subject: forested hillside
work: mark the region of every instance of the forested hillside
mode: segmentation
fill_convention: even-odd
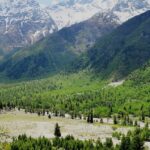
[[[137,86],[148,85],[150,84],[150,62],[147,63],[142,67],[141,68],[136,70],[131,74],[129,75],[128,80],[129,81],[131,81],[131,85]]]
[[[150,11],[147,12],[133,18],[126,22],[111,33],[110,32],[114,29],[117,25],[114,20],[117,19],[112,15],[110,18],[110,14],[98,14],[89,20],[72,26],[73,27],[65,28],[55,33],[47,38],[42,40],[38,43],[30,47],[15,53],[15,54],[5,60],[0,66],[0,70],[3,74],[9,78],[16,79],[26,77],[30,78],[39,76],[50,73],[55,74],[56,72],[72,70],[76,69],[78,71],[81,65],[85,68],[89,67],[95,72],[100,73],[102,77],[108,78],[119,79],[123,78],[127,76],[133,71],[143,66],[149,61],[150,57],[150,50],[149,52],[150,44],[150,31],[149,27],[150,23]],[[90,48],[94,43],[96,41],[96,44],[91,48]],[[106,35],[108,32],[111,34]],[[97,40],[98,37],[102,37]],[[105,35],[104,37],[101,36]]]
[[[1,63],[0,68],[0,72],[2,72],[8,77],[13,79],[17,79],[23,77],[29,77],[27,78],[36,77],[45,74],[50,73],[54,73],[59,72],[66,69],[69,70],[68,67],[69,65],[70,67],[70,63],[76,60],[81,54],[86,52],[88,48],[92,47],[97,38],[107,34],[111,32],[112,30],[118,26],[118,23],[116,22],[117,18],[114,14],[107,13],[103,13],[101,14],[97,14],[90,19],[81,23],[73,25],[73,26],[66,28],[63,29],[55,33],[44,39],[32,46],[16,52],[16,53],[9,57],[8,57]]]
[[[66,112],[73,115],[80,115],[82,114],[87,115],[89,110],[93,110],[95,116],[109,116],[112,114],[118,113],[133,114],[137,116],[145,115],[150,117],[150,107],[149,103],[150,99],[150,86],[149,88],[150,76],[149,65],[150,53],[149,49],[150,45],[149,37],[150,31],[149,27],[150,23],[150,11],[147,12],[132,19],[120,26],[112,33],[98,40],[95,45],[88,52],[88,57],[84,55],[85,61],[82,56],[77,59],[76,64],[81,65],[87,61],[87,69],[78,71],[77,67],[75,73],[62,72],[44,79],[27,82],[2,85],[0,89],[0,94],[1,108],[9,106],[13,107],[15,106],[26,109],[28,111],[37,112],[47,110],[64,114]],[[75,28],[81,28],[80,24],[73,27],[64,29],[48,38],[43,40],[38,44],[34,45],[32,48],[13,55],[12,60],[6,61],[5,65],[1,65],[1,70],[5,70],[6,74],[10,77],[15,78],[19,78],[25,76],[37,76],[38,73],[43,75],[45,71],[50,72],[51,70],[54,74],[54,68],[59,69],[64,67],[78,56],[75,52],[71,51],[65,49],[66,43],[65,39],[69,39],[66,41],[74,41],[74,36],[71,37],[69,33],[79,31]],[[126,80],[122,85],[115,87],[111,86],[110,82],[113,76],[116,76],[112,79],[118,79],[122,78]],[[43,52],[43,46],[45,49]]]
[[[93,68],[103,76],[115,77],[113,78],[118,79],[125,77],[133,71],[139,68],[149,61],[150,57],[150,27],[149,29],[150,23],[150,11],[149,11],[145,13],[135,17],[117,28],[114,32],[109,35],[102,38],[89,50],[88,55],[88,56],[90,60],[89,62],[91,66],[91,68]]]
[[[11,84],[1,85],[0,92],[0,100],[1,108],[12,108],[16,107],[25,109],[30,112],[37,112],[49,111],[57,114],[58,113],[62,115],[68,113],[73,116],[79,116],[83,113],[86,117],[91,109],[93,110],[94,116],[97,117],[103,116],[107,117],[117,113],[132,114],[136,116],[140,116],[144,114],[146,116],[150,116],[150,86],[149,88],[150,73],[146,71],[147,79],[142,81],[140,79],[144,77],[141,70],[137,71],[130,76],[122,85],[115,87],[111,86],[108,81],[101,81],[100,77],[93,75],[87,71],[68,75],[62,74],[42,80],[33,81],[21,83],[17,84],[18,83]],[[141,75],[138,73],[138,78],[136,72],[140,71]],[[135,84],[135,80],[137,84]]]

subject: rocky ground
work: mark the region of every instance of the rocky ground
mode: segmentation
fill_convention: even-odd
[[[12,137],[17,136],[24,133],[28,135],[29,136],[35,137],[44,136],[50,138],[54,137],[54,128],[56,123],[58,123],[59,124],[61,128],[62,136],[71,135],[72,135],[76,138],[84,140],[85,139],[95,139],[100,138],[104,141],[107,137],[111,137],[114,130],[120,132],[125,133],[131,128],[115,126],[115,128],[114,129],[114,125],[103,123],[105,124],[96,123],[92,124],[88,124],[85,120],[74,120],[65,118],[53,117],[49,120],[47,116],[37,116],[37,114],[26,114],[22,111],[14,111],[12,112],[6,112],[2,114],[0,114],[0,129],[1,139],[9,141],[11,141]],[[118,142],[115,138],[113,142]],[[105,118],[104,121],[105,123]]]
[[[127,133],[128,131],[134,129],[131,127],[124,127],[116,125],[114,126],[112,123],[112,119],[108,120],[104,118],[104,122],[105,123],[101,124],[97,122],[93,124],[89,124],[84,120],[80,120],[74,119],[74,120],[67,118],[53,117],[50,119],[46,116],[40,116],[40,117],[36,114],[25,114],[24,111],[14,111],[10,112],[0,113],[0,141],[4,142],[5,141],[10,142],[12,141],[12,137],[17,137],[17,136],[25,133],[28,136],[37,137],[44,136],[48,138],[53,138],[54,136],[54,132],[55,124],[57,123],[60,125],[61,129],[62,136],[71,135],[72,135],[76,138],[83,140],[93,139],[95,140],[99,138],[103,141],[108,137],[112,137],[112,133],[115,132]],[[119,142],[116,138],[113,138],[114,145],[115,144]],[[146,145],[150,147],[150,143],[146,143]]]

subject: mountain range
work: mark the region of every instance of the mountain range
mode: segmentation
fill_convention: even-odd
[[[52,1],[51,5],[45,8],[41,7],[36,0],[24,0],[26,1],[18,0],[0,0],[0,53],[2,58],[5,53],[8,54],[14,50],[19,49],[28,45],[30,45],[36,42],[50,34],[58,30],[72,25],[89,19],[93,16],[98,13],[112,13],[118,17],[117,23],[120,24],[136,15],[140,14],[150,9],[150,0],[92,0],[68,0],[60,1],[62,0]]]
[[[125,77],[135,70],[141,67],[149,61],[149,50],[148,52],[149,44],[149,18],[150,0],[144,0],[143,1],[137,0],[91,0],[78,0],[56,1],[48,7],[44,9],[34,0],[27,0],[23,1],[17,0],[6,0],[8,1],[0,0],[1,22],[0,32],[1,30],[0,41],[1,54],[0,73],[9,78],[16,79],[25,77],[30,78],[52,73],[53,74],[57,72],[66,71],[79,70],[81,66],[84,68],[89,68],[104,77],[108,77],[114,79],[120,79]],[[64,15],[68,17],[63,18]],[[65,24],[67,20],[69,23]],[[10,50],[15,50],[10,52]]]
[[[55,31],[57,31],[57,27],[55,23],[49,14],[43,9],[41,9],[40,5],[34,0],[0,0],[0,49],[2,54],[9,53],[11,50],[21,48],[28,45],[32,44],[38,41],[44,37]]]
[[[114,14],[110,13],[99,13],[101,14],[97,14],[90,19],[81,23],[73,25],[74,26],[64,28],[61,30],[52,34],[38,42],[32,46],[26,48],[19,51],[18,51],[9,57],[7,56],[3,63],[2,63],[0,68],[1,72],[5,72],[8,77],[15,78],[19,78],[23,76],[33,77],[38,75],[42,75],[48,72],[51,73],[63,70],[69,66],[69,64],[70,64],[83,54],[87,52],[88,49],[92,47],[98,38],[103,36],[111,32],[118,26],[117,19],[118,19]]]
[[[102,31],[106,28],[107,33],[100,32],[102,30],[97,30],[99,28],[92,28],[92,32],[95,33],[99,32],[101,36],[96,38],[95,42],[81,53],[78,54],[76,48],[77,46],[82,47],[77,44],[76,47],[76,39],[80,39],[80,33],[84,32],[88,33],[86,37],[92,34],[87,32],[87,28],[90,32],[91,26],[87,26],[92,20],[63,29],[58,32],[54,33],[45,39],[26,49],[17,52],[6,60],[0,67],[0,71],[4,73],[7,77],[15,79],[15,78],[28,77],[36,77],[40,75],[68,70],[68,68],[72,70],[76,69],[79,70],[81,65],[85,68],[91,68],[94,72],[99,74],[103,77],[107,78],[111,78],[115,80],[121,79],[126,77],[135,70],[140,68],[147,63],[150,59],[150,31],[149,27],[150,23],[150,10],[144,13],[131,19],[119,26],[115,22],[113,27],[110,18],[108,22],[104,19],[107,23],[103,26]],[[96,15],[94,19],[98,22],[99,15]],[[83,42],[79,40],[84,46],[90,42]],[[107,24],[110,30],[108,33]],[[104,23],[103,19],[99,19]],[[102,24],[99,25],[102,27]]]
[[[58,1],[54,1],[47,9],[56,23],[59,29],[63,28],[64,27],[69,26],[73,24],[78,23],[80,22],[88,19],[97,13],[110,12],[111,12],[118,16],[119,20],[118,21],[120,24],[137,15],[146,11],[150,9],[150,0],[62,0],[64,1],[59,0]]]

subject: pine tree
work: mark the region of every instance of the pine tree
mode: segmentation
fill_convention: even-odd
[[[93,123],[94,122],[93,117],[93,112],[91,111],[88,116],[87,119],[88,124],[89,123]]]
[[[1,101],[0,102],[0,110],[4,109],[3,108],[3,105]]]
[[[88,115],[87,119],[87,123],[91,122],[90,121],[90,115]]]
[[[130,137],[128,135],[127,137],[123,136],[121,142],[119,150],[130,150],[131,144]]]
[[[135,120],[134,125],[134,126],[138,126],[138,124],[137,120]]]
[[[132,150],[144,150],[144,142],[140,136],[141,135],[136,135],[136,133],[133,137],[132,142]]]
[[[101,117],[100,122],[101,123],[103,123],[103,119]]]
[[[48,118],[51,119],[51,115],[49,113]]]
[[[90,123],[93,123],[94,122],[93,117],[93,111],[91,111],[90,119]]]
[[[145,119],[145,115],[143,111],[142,110],[141,119],[144,123]]]
[[[113,119],[114,124],[117,124],[118,123],[117,120],[116,116],[114,116]]]
[[[112,138],[106,138],[106,142],[104,143],[105,147],[111,149],[113,147],[113,143]]]
[[[55,137],[61,137],[61,133],[60,128],[57,122],[55,126],[55,130],[54,133]]]

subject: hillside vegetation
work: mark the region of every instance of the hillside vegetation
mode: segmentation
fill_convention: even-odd
[[[94,116],[97,117],[103,116],[107,117],[117,113],[124,114],[132,114],[136,116],[140,116],[144,114],[146,116],[150,116],[150,89],[149,84],[150,76],[149,72],[145,71],[147,76],[147,78],[143,82],[139,81],[143,78],[138,72],[138,78],[136,72],[143,70],[141,69],[136,71],[131,75],[128,78],[123,85],[116,87],[109,86],[109,81],[102,81],[100,77],[94,76],[89,72],[85,71],[68,75],[64,75],[62,74],[44,79],[27,82],[9,84],[1,85],[0,92],[0,102],[1,108],[12,108],[16,106],[19,108],[23,108],[27,110],[25,111],[36,112],[49,111],[63,115],[67,112],[73,116],[79,116],[83,113],[86,117],[90,111],[93,110]],[[135,84],[135,80],[137,84]]]
[[[123,78],[127,76],[135,70],[141,67],[147,63],[150,59],[150,27],[149,29],[150,21],[150,10],[129,20],[117,28],[118,29],[112,30],[118,25],[109,18],[109,14],[98,15],[94,17],[87,21],[72,26],[68,28],[65,28],[51,35],[47,38],[42,40],[36,44],[30,47],[23,50],[17,52],[3,62],[0,66],[0,72],[9,78],[13,79],[24,78],[34,78],[48,74],[56,74],[61,71],[66,72],[71,71],[82,69],[89,68],[95,73],[100,73],[101,77],[105,77],[105,79],[111,78],[115,80]],[[93,24],[95,26],[92,28]],[[97,42],[94,44],[95,40]]]
[[[72,26],[72,27],[63,29],[34,45],[23,50],[17,52],[11,56],[4,62],[0,64],[1,77],[0,92],[0,113],[15,112],[14,110],[20,114],[22,110],[28,115],[34,115],[39,118],[46,117],[49,121],[51,117],[65,119],[70,118],[71,123],[75,119],[86,122],[89,126],[92,124],[97,126],[102,124],[113,125],[112,130],[116,130],[117,127],[138,127],[135,131],[131,131],[126,135],[113,131],[112,136],[122,141],[117,145],[113,145],[113,141],[109,138],[103,143],[99,140],[80,141],[71,136],[65,138],[61,138],[60,128],[57,123],[57,131],[60,133],[55,133],[56,138],[51,139],[41,138],[35,139],[24,135],[14,139],[12,143],[0,143],[1,148],[13,150],[28,149],[76,149],[94,150],[98,149],[107,150],[144,150],[144,142],[150,140],[149,122],[150,114],[150,27],[150,11],[149,11],[128,21],[109,34],[102,37],[92,46],[96,39],[92,40],[93,36],[99,27],[95,27],[91,37],[87,38],[92,30],[90,22],[87,26],[86,22]],[[44,126],[40,124],[41,127],[46,127],[45,121]],[[6,118],[10,121],[8,114]],[[79,40],[85,38],[85,41]],[[104,130],[107,130],[106,125]],[[15,131],[17,126],[15,125]]]
[[[150,11],[135,17],[126,22],[122,25],[117,28],[114,32],[103,38],[100,38],[100,40],[96,42],[96,44],[89,50],[88,54],[89,60],[90,58],[89,65],[90,63],[92,69],[96,70],[97,72],[101,73],[102,76],[108,77],[112,77],[116,79],[119,79],[125,77],[130,74],[130,73],[136,69],[140,68],[142,66],[150,60],[150,27],[149,29],[150,21]]]
[[[87,49],[91,47],[95,43],[96,39],[111,32],[113,32],[111,31],[119,25],[114,21],[114,15],[109,13],[103,14],[98,14],[90,19],[86,21],[74,25],[70,27],[65,28],[49,36],[49,37],[45,38],[32,46],[26,48],[18,51],[10,56],[11,57],[6,57],[1,63],[0,68],[0,72],[2,73],[9,78],[14,79],[22,78],[24,77],[31,78],[35,77],[42,76],[45,74],[55,74],[63,70],[64,71],[69,70],[73,67],[71,62],[75,62],[75,64],[78,64],[77,60],[80,60],[79,56],[87,51]]]
[[[0,92],[0,96],[1,108],[11,108],[17,106],[17,107],[26,109],[26,111],[35,112],[49,111],[63,115],[67,113],[71,114],[73,117],[79,115],[84,114],[86,117],[91,110],[96,117],[105,116],[110,116],[113,114],[132,114],[138,116],[150,116],[150,88],[149,84],[150,80],[150,71],[149,67],[150,51],[150,27],[149,29],[150,21],[150,11],[147,12],[132,19],[120,26],[110,34],[99,39],[94,46],[88,51],[88,55],[79,56],[73,51],[65,48],[65,46],[71,46],[67,43],[74,43],[75,37],[72,33],[77,33],[82,30],[80,25],[76,25],[72,27],[64,29],[48,38],[43,40],[26,51],[21,51],[12,56],[10,60],[5,62],[0,68],[11,78],[18,78],[28,76],[32,77],[40,74],[44,76],[45,71],[54,73],[54,74],[44,79],[25,82],[1,85]],[[65,68],[68,63],[74,60],[77,60],[73,63],[71,63],[75,68],[76,72],[67,72],[63,71],[55,74],[56,69],[61,70],[60,68]],[[116,87],[110,86],[109,82],[122,78],[126,81],[121,85]],[[83,63],[87,64],[83,67],[87,68],[79,70],[80,66]]]

